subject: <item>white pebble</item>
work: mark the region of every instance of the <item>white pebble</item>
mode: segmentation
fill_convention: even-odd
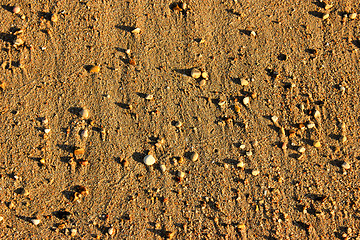
[[[109,235],[114,235],[115,231],[116,230],[112,227],[108,228],[108,231],[107,231]]]
[[[149,95],[146,95],[145,99],[147,100],[151,100],[155,97],[151,94],[147,94]]]
[[[307,126],[308,129],[311,129],[315,127],[315,124],[313,123],[308,123]]]
[[[209,77],[209,76],[208,72],[204,71],[205,72],[202,72],[201,76],[203,77],[201,78],[208,79]]]
[[[140,28],[136,28],[132,30],[132,33],[136,34],[140,33],[141,29]]]
[[[296,150],[300,153],[304,153],[306,151],[305,147],[302,146],[300,147]]]
[[[130,55],[131,51],[132,50],[128,49],[124,52],[129,55]]]
[[[314,113],[314,117],[316,118],[320,118],[321,114],[320,111],[316,110]]]
[[[246,145],[245,144],[241,144],[239,148],[241,149],[245,149],[246,147]]]
[[[183,179],[185,177],[185,173],[181,171],[178,171],[177,176],[181,179]]]
[[[271,119],[275,124],[278,120],[278,117],[276,116],[272,116]]]
[[[36,225],[40,224],[41,220],[39,219],[31,219],[31,222],[35,225]]]
[[[250,34],[251,36],[255,37],[256,36],[256,32],[255,31],[251,31]]]
[[[258,170],[254,170],[256,169],[252,170],[252,175],[255,176],[256,176],[260,174],[260,171]]]
[[[252,151],[248,151],[247,153],[246,151],[246,156],[250,157],[251,156],[253,155]]]
[[[80,135],[82,138],[86,138],[90,135],[89,134],[87,129],[83,129],[82,131],[81,129]]]
[[[240,80],[241,86],[248,86],[249,85],[249,81],[246,80],[246,79],[242,79]]]
[[[71,237],[75,237],[77,233],[77,230],[75,229],[71,229],[70,232]]]
[[[245,163],[243,161],[239,161],[239,164],[238,162],[237,167],[242,168],[246,167],[245,166]]]
[[[51,129],[47,128],[45,130],[44,128],[44,132],[47,134],[50,133]]]
[[[351,13],[350,15],[349,13],[349,18],[353,20],[357,17],[357,13]]]
[[[196,78],[194,79],[200,78],[202,74],[200,70],[196,68],[193,68],[191,71],[191,77]]]
[[[156,161],[154,157],[153,156],[149,154],[150,155],[145,156],[143,161],[144,161],[145,164],[149,166],[153,165]]]
[[[344,161],[341,166],[342,166],[343,169],[348,170],[349,170],[351,166],[350,165],[348,162]]]
[[[166,166],[163,164],[161,165],[160,166],[160,170],[163,172],[167,171],[166,170]]]
[[[196,152],[192,153],[192,154],[190,158],[190,160],[195,161],[197,161],[199,157],[199,154]]]
[[[246,105],[248,105],[250,101],[250,98],[249,97],[245,97],[243,100],[243,104]]]
[[[88,119],[89,117],[89,110],[85,108],[82,108],[81,112],[80,110],[80,117],[84,119]]]
[[[1,215],[0,218],[0,222],[4,220],[4,219]]]

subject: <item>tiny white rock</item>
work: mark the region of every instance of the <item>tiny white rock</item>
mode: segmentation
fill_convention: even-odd
[[[253,170],[252,171],[252,175],[255,176],[259,175],[260,173],[260,171],[255,169]]]
[[[39,219],[31,219],[31,222],[35,225],[36,225],[40,224],[41,220]]]
[[[136,34],[140,33],[141,29],[140,28],[136,28],[132,30],[132,33]]]
[[[156,160],[153,156],[149,154],[150,155],[145,156],[143,162],[144,160],[144,163],[148,166],[149,166],[153,165],[156,161]]]
[[[278,117],[276,116],[272,116],[271,119],[275,124],[278,120]]]
[[[185,173],[181,171],[178,171],[177,176],[181,179],[183,179],[185,177]]]
[[[241,149],[245,149],[246,147],[246,145],[245,144],[241,144],[239,148]]]
[[[255,37],[256,36],[256,32],[255,31],[251,31],[250,34],[251,36]]]
[[[199,154],[196,152],[195,152],[191,154],[190,159],[192,161],[197,161],[199,157]]]
[[[245,155],[249,157],[253,155],[252,151],[248,151],[245,153],[247,154]]]
[[[166,166],[163,164],[161,165],[160,166],[160,170],[163,172],[167,171],[166,170]]]
[[[199,69],[195,68],[194,67],[191,71],[191,77],[195,78],[196,79],[201,77],[202,75],[201,71]]]
[[[308,129],[311,129],[315,127],[315,124],[313,123],[308,123],[307,126]]]
[[[47,134],[50,133],[51,129],[47,128],[45,130],[44,128],[44,132]]]
[[[320,111],[316,110],[314,113],[314,117],[316,118],[320,118],[321,114]]]
[[[4,219],[1,215],[0,218],[0,222],[4,220]]]
[[[108,228],[108,231],[107,231],[109,235],[114,235],[115,231],[116,230],[112,227]]]
[[[248,86],[249,85],[249,81],[245,79],[241,79],[240,82],[241,86]]]
[[[80,135],[82,138],[86,138],[90,135],[89,134],[87,129],[83,129],[82,131],[81,129]]]
[[[300,153],[304,153],[306,151],[305,147],[302,146],[300,147],[296,150]]]
[[[129,55],[130,55],[131,51],[132,50],[128,49],[124,52]]]
[[[84,119],[88,119],[89,117],[89,110],[85,108],[82,108],[81,112],[80,110],[80,117]]]
[[[209,77],[209,76],[208,72],[204,71],[205,72],[202,72],[201,76],[203,77],[201,78],[208,79]]]
[[[145,99],[147,100],[151,100],[155,97],[151,94],[147,94],[149,95],[146,95]]]
[[[71,229],[70,231],[70,235],[73,237],[75,237],[77,233],[77,230],[75,229]]]
[[[351,166],[350,165],[348,162],[344,161],[341,166],[343,169],[348,170],[349,170]]]
[[[245,166],[245,163],[243,161],[239,161],[239,164],[238,162],[237,167],[242,168],[246,167]]]
[[[351,13],[350,15],[349,13],[349,18],[353,20],[357,17],[357,13]]]
[[[248,105],[250,101],[250,97],[245,97],[243,100],[243,104],[246,105]]]

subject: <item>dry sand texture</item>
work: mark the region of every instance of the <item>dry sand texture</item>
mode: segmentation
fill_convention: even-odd
[[[0,0],[0,65],[0,142],[0,239],[287,239],[359,239],[359,114],[359,36],[359,2],[354,0],[328,2],[300,0],[287,1],[277,0],[254,1],[248,0],[188,0],[185,5],[166,0],[55,0]],[[156,159],[148,158],[145,165],[143,160],[148,153]]]

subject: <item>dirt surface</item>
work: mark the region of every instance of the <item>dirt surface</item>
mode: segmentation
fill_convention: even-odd
[[[0,239],[282,239],[359,239],[359,155],[359,89],[360,17],[349,14],[360,11],[358,1],[334,1],[332,8],[325,10],[326,3],[300,0],[288,1],[277,0],[255,1],[214,0],[188,1],[186,6],[166,0],[96,0],[22,1],[0,0],[0,65],[0,142]],[[209,74],[208,79],[190,77],[193,67]],[[143,158],[151,153],[157,161],[151,166],[144,165]],[[195,162],[191,160],[194,151],[200,156]],[[13,6],[20,6],[20,13],[13,13]]]

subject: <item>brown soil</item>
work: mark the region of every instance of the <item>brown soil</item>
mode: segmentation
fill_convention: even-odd
[[[360,89],[359,78],[360,18],[352,19],[344,15],[360,11],[357,0],[334,1],[334,7],[326,10],[323,2],[297,0],[291,1],[189,0],[185,10],[168,0],[130,0],[126,1],[92,0],[26,1],[0,0],[0,65],[0,139],[1,143],[0,158],[0,239],[69,239],[71,229],[77,229],[74,239],[359,239],[359,131]],[[194,66],[210,74],[206,82],[188,76]],[[143,159],[150,152],[157,160],[153,166],[145,166]],[[89,110],[90,118],[83,121],[79,115],[83,107]],[[74,199],[83,185],[89,193]],[[189,160],[192,151],[200,155],[196,162]],[[351,165],[349,171],[341,168],[345,160]],[[21,7],[20,13],[14,14],[11,9],[16,5]],[[296,150],[302,145],[307,150],[302,155]],[[185,173],[184,179],[177,179],[178,170]],[[241,78],[250,81],[248,86],[241,86]],[[248,105],[243,104],[244,97],[251,97]],[[159,169],[162,163],[168,168],[164,173]],[[39,226],[32,223],[34,218],[41,219]],[[316,123],[314,128],[306,128],[309,122]],[[318,149],[313,146],[316,140],[322,144]],[[91,66],[101,66],[98,74]],[[278,123],[270,120],[277,115]],[[112,227],[115,231],[113,235],[108,234]],[[81,136],[88,129],[88,137]],[[140,33],[131,32],[140,27]],[[329,18],[322,19],[327,11]],[[151,94],[154,99],[145,99]],[[238,164],[243,161],[244,169]]]

